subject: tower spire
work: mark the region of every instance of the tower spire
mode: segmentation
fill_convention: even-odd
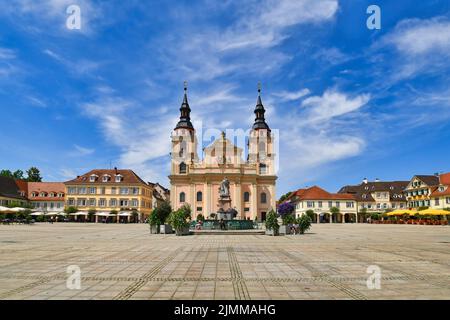
[[[187,93],[187,81],[184,81],[183,86],[184,84],[184,94],[182,103],[180,109],[180,119],[178,123],[177,124],[175,129],[181,128],[194,129],[194,128],[190,120],[190,112],[191,110],[188,102]]]
[[[266,129],[270,131],[269,127],[265,121],[265,115],[264,117],[265,111],[264,106],[263,106],[261,98],[261,84],[262,83],[258,82],[258,94],[256,106],[254,112],[256,116],[255,121],[252,127],[252,129],[256,130],[259,129]]]

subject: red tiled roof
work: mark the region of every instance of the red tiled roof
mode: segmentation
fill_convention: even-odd
[[[117,184],[115,181],[115,175],[118,174],[122,175],[123,179],[120,183],[125,184],[143,184],[147,185],[134,171],[127,169],[94,169],[72,180],[64,182],[64,184]],[[107,182],[102,182],[102,175],[107,175],[111,176],[111,180]],[[98,179],[94,182],[90,182],[89,177],[92,175],[97,175]]]
[[[299,200],[355,200],[355,196],[351,194],[339,193],[330,193],[323,189],[317,186],[315,186],[305,189],[300,189],[293,193],[289,198],[296,196]]]
[[[444,173],[446,174],[441,174],[440,177],[440,183],[446,185],[450,185],[450,173]]]
[[[57,200],[63,201],[63,197],[58,197],[58,194],[63,194],[64,196],[65,191],[65,187],[63,183],[59,182],[28,182],[28,189],[27,198],[32,201]],[[37,193],[38,196],[32,198],[32,193]],[[42,197],[40,194],[41,192],[45,192],[46,196]],[[50,197],[50,193],[55,193],[55,197]]]

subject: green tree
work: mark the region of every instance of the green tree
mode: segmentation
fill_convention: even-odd
[[[287,193],[283,195],[280,197],[278,202],[281,203],[285,201],[285,199],[286,199],[290,196],[292,192],[287,192]]]
[[[77,208],[73,206],[68,206],[70,207],[66,207],[64,210],[65,213],[68,214],[74,213],[78,212],[78,209]]]
[[[13,178],[13,173],[9,170],[1,170],[0,172],[0,176],[6,177]]]
[[[300,234],[304,234],[306,231],[310,229],[312,223],[312,219],[306,214],[302,215],[297,219],[297,222],[299,226],[299,230]]]
[[[310,221],[313,221],[315,217],[315,213],[314,210],[310,209],[305,212],[307,216],[312,220]]]
[[[42,178],[40,174],[40,170],[39,169],[35,167],[32,167],[26,171],[27,173],[27,181],[32,182],[42,182]]]
[[[26,179],[24,177],[24,172],[21,170],[20,169],[16,170],[13,174],[13,178],[15,179],[22,180]]]
[[[162,203],[153,210],[152,212],[155,216],[159,222],[158,224],[164,224],[172,211],[172,209],[169,201],[165,201]]]
[[[270,210],[266,217],[266,223],[265,221],[266,229],[268,230],[272,230],[274,231],[274,235],[277,235],[279,231],[280,226],[279,225],[277,215],[274,210]]]

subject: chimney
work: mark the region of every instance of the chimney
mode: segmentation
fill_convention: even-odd
[[[381,179],[377,178],[376,177],[375,182],[380,182],[380,180]]]
[[[361,181],[365,184],[369,183],[368,182],[368,179],[366,178],[365,178]]]
[[[117,167],[114,167],[115,172],[117,175],[118,171]]]

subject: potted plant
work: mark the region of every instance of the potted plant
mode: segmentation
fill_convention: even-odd
[[[272,210],[267,214],[266,219],[265,225],[266,227],[266,235],[276,236],[279,235],[279,226],[277,217],[276,213]]]
[[[153,210],[158,217],[158,219],[160,223],[160,233],[165,234],[172,234],[173,232],[172,226],[168,223],[167,224],[167,220],[172,210],[170,203],[167,201],[162,202],[158,207]]]
[[[160,225],[161,223],[157,214],[156,209],[152,211],[149,216],[148,221],[150,229],[150,234],[159,234],[160,230]]]
[[[186,205],[177,210],[172,212],[169,217],[168,220],[174,229],[177,236],[188,235],[190,234],[189,229],[189,225],[190,215],[191,211],[189,206]]]
[[[289,202],[285,202],[281,204],[280,204],[277,209],[279,217],[282,219],[282,224],[279,229],[279,233],[282,234],[290,234],[290,229],[288,225],[294,222],[296,218],[291,214],[293,213],[295,208],[293,204]]]
[[[312,222],[311,218],[308,215],[304,214],[297,219],[297,223],[299,226],[299,233],[302,234],[303,234],[310,229]]]

